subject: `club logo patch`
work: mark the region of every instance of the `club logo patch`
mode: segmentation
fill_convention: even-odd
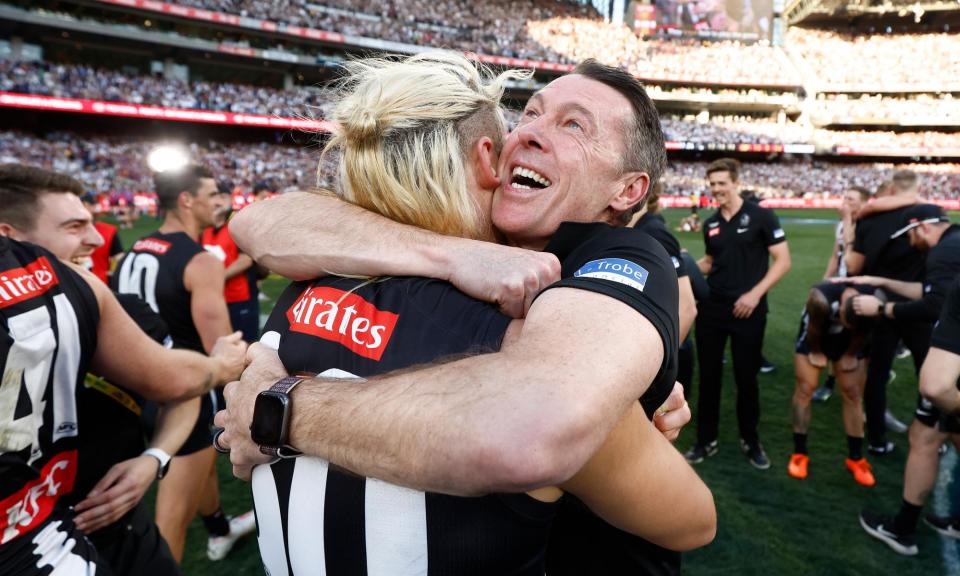
[[[743,214],[740,219],[740,227],[745,227],[749,226],[751,220],[748,214]]]
[[[643,292],[649,273],[646,269],[631,261],[615,258],[607,258],[588,262],[574,273],[574,277],[596,278],[615,282],[629,286]]]
[[[778,228],[773,231],[773,237],[776,239],[784,238],[785,234],[782,228]]]

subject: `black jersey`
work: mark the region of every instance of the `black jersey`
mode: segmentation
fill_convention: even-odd
[[[663,216],[657,213],[653,213],[647,212],[635,223],[634,228],[644,231],[660,243],[667,252],[676,271],[678,278],[683,277],[688,275],[682,254],[681,248],[679,243],[675,236],[669,231],[665,223]]]
[[[907,234],[891,240],[891,235],[901,228],[904,214],[910,207],[879,213],[860,220],[856,225],[853,250],[864,256],[864,265],[861,274],[879,276],[909,282],[922,281],[924,268],[922,254],[910,246]]]
[[[202,340],[195,326],[191,311],[191,295],[184,285],[184,272],[188,264],[196,255],[204,252],[202,246],[183,232],[164,234],[157,232],[137,241],[124,257],[111,281],[113,287],[117,292],[137,295],[149,304],[151,308],[161,316],[167,324],[175,347],[188,349],[204,353]]]
[[[58,499],[73,489],[77,471],[77,447],[81,424],[78,417],[76,394],[96,348],[99,307],[94,293],[82,278],[42,248],[0,238],[0,366],[4,367],[0,389],[0,566],[5,574],[41,574],[53,558],[39,559],[47,550],[51,554],[63,544],[57,538],[77,537]],[[66,547],[63,552],[71,559],[57,558],[55,562],[86,563],[88,557],[81,555],[86,542],[79,542],[72,552]]]
[[[252,479],[261,555],[269,574],[388,575],[429,575],[439,574],[542,575],[548,528],[558,504],[540,502],[525,494],[494,494],[474,499],[416,491],[377,480],[355,476],[318,458],[301,457],[255,468]],[[276,344],[284,367],[291,373],[304,372],[344,378],[372,376],[419,364],[498,349],[510,320],[490,306],[470,299],[445,282],[416,278],[396,278],[367,283],[350,279],[329,278],[292,284],[284,291],[265,327],[262,342]]]
[[[712,266],[707,279],[712,299],[733,302],[760,282],[769,269],[768,247],[786,241],[785,234],[775,213],[752,202],[744,201],[739,211],[729,220],[725,220],[718,210],[705,221],[702,229],[706,248],[706,254],[712,257]],[[762,313],[766,312],[766,295],[757,308]]]
[[[952,225],[945,230],[937,244],[930,249],[926,256],[922,288],[922,297],[916,300],[894,304],[893,314],[895,319],[920,322],[935,322],[940,315],[941,309],[954,280],[960,273],[960,226]]]
[[[83,385],[78,391],[78,404],[80,413],[84,415],[84,432],[79,441],[79,468],[74,490],[63,499],[66,504],[72,506],[85,499],[90,490],[99,482],[114,464],[139,456],[146,448],[142,416],[146,401],[138,394],[92,373],[86,373]],[[160,343],[170,344],[167,327],[162,318],[137,296],[132,294],[117,294],[118,301],[127,313],[148,336]],[[98,538],[102,536],[98,530]]]
[[[942,309],[940,317],[934,328],[931,340],[931,346],[956,354],[960,356],[960,276],[953,282],[946,301]]]
[[[566,287],[598,292],[628,304],[654,325],[662,340],[664,355],[657,377],[640,400],[649,418],[669,395],[673,388],[677,371],[679,320],[679,294],[674,268],[665,249],[649,236],[635,229],[611,227],[603,223],[583,224],[563,223],[546,248],[561,260],[561,280],[550,287]],[[577,498],[567,493],[561,501],[561,508],[552,528],[548,550],[548,573],[552,575],[617,574],[679,574],[681,556],[611,526],[595,515]]]

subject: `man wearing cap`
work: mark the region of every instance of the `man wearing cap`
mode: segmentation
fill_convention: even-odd
[[[921,253],[911,245],[906,235],[895,236],[896,232],[904,226],[905,213],[910,207],[901,207],[871,215],[857,220],[853,242],[846,245],[844,258],[849,276],[868,275],[914,284],[920,283],[924,276],[923,258]],[[895,445],[886,439],[886,387],[895,351],[901,339],[912,353],[916,371],[919,372],[923,356],[929,344],[929,326],[898,320],[882,321],[873,335],[864,400],[867,425],[868,450],[873,454],[882,456],[892,451]],[[902,199],[916,197],[917,177],[913,171],[901,170],[894,175],[891,186],[892,198]],[[906,298],[891,290],[890,297],[895,303],[904,302]]]
[[[931,204],[919,204],[904,210],[900,227],[891,236],[892,241],[906,236],[912,248],[926,253],[926,272],[922,282],[908,282],[876,277],[857,277],[849,280],[856,283],[873,285],[903,297],[908,301],[884,303],[871,295],[858,296],[853,304],[857,312],[866,316],[881,316],[898,323],[908,323],[925,332],[928,347],[933,324],[939,318],[948,294],[960,272],[960,226],[950,224],[942,208]],[[917,553],[915,533],[923,503],[935,484],[939,460],[938,449],[950,435],[960,434],[960,423],[955,416],[941,412],[925,397],[920,394],[914,420],[909,429],[910,448],[904,475],[903,501],[899,512],[893,519],[864,510],[860,516],[861,525],[871,535],[879,539],[901,554],[913,555]],[[923,364],[927,350],[925,346],[916,362]]]

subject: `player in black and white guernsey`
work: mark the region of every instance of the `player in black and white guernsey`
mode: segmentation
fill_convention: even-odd
[[[224,269],[215,256],[205,251],[198,241],[202,230],[212,225],[217,211],[222,210],[228,198],[220,194],[212,173],[206,168],[193,163],[155,174],[154,183],[160,209],[164,211],[164,220],[158,231],[137,240],[119,264],[111,282],[117,292],[138,295],[166,321],[175,348],[210,353],[217,339],[231,334],[229,315],[223,293]],[[211,421],[221,404],[215,391],[211,391],[202,401],[201,409],[192,432],[175,457],[175,465],[159,485],[156,522],[177,560],[181,559],[187,526],[199,510],[211,535],[207,555],[219,561],[233,543],[223,539],[236,534],[220,508],[219,491],[215,468],[216,454],[211,443]],[[253,530],[253,517],[245,515],[242,533]]]
[[[83,278],[59,262],[87,255],[102,242],[79,198],[83,187],[71,177],[28,166],[0,165],[0,313],[4,332],[0,352],[4,383],[0,389],[0,438],[0,498],[3,502],[0,562],[5,574],[91,574],[95,571],[89,542],[80,531],[102,526],[104,512],[96,508],[81,522],[64,504],[90,485],[78,469],[85,461],[92,419],[98,418],[82,400],[85,392],[81,390],[88,366],[130,386],[130,390],[161,402],[198,395],[217,380],[236,374],[243,347],[236,348],[231,370],[202,356],[165,350],[140,331],[101,282],[88,273]],[[43,242],[53,253],[8,238]],[[147,457],[149,474],[156,475],[156,460]],[[112,453],[106,445],[95,448],[106,455]],[[115,490],[106,489],[108,506]],[[175,372],[184,380],[170,384]],[[97,572],[110,573],[104,563]],[[140,359],[133,364],[127,354]]]
[[[811,416],[811,404],[821,371],[830,360],[833,364],[843,397],[843,422],[847,437],[848,455],[845,464],[857,483],[872,487],[876,481],[871,468],[863,454],[863,420],[862,398],[866,375],[866,357],[869,335],[876,323],[871,318],[856,314],[854,307],[856,296],[862,293],[873,293],[874,289],[866,286],[853,286],[845,283],[828,281],[816,284],[811,289],[801,317],[795,348],[794,360],[796,383],[792,404],[794,449],[787,467],[789,476],[799,479],[807,479],[810,459],[807,448],[808,433]]]
[[[87,575],[106,572],[104,566],[97,566],[97,555],[92,545],[73,525],[71,513],[57,502],[61,495],[72,490],[77,474],[79,424],[76,403],[76,388],[81,384],[97,345],[98,305],[93,292],[81,278],[44,250],[0,237],[0,364],[3,368],[3,382],[0,388],[0,530],[0,565],[5,575],[61,573]]]
[[[547,246],[551,236],[550,249],[563,256],[566,279],[540,296],[530,309],[519,338],[505,346],[499,353],[477,356],[412,372],[371,379],[369,383],[335,383],[321,380],[306,382],[290,390],[288,380],[279,383],[269,395],[260,397],[252,423],[257,437],[271,429],[279,431],[289,428],[289,441],[282,439],[263,448],[278,448],[288,443],[316,457],[332,460],[352,470],[428,491],[436,487],[445,492],[463,494],[527,490],[552,483],[549,479],[530,483],[531,477],[507,481],[495,479],[501,472],[529,462],[528,449],[534,445],[546,447],[541,440],[522,432],[510,432],[514,424],[529,425],[564,438],[562,454],[549,449],[550,455],[541,457],[551,468],[564,461],[579,442],[578,433],[566,435],[572,422],[565,417],[553,418],[577,404],[578,413],[594,417],[605,413],[581,408],[602,397],[603,403],[620,402],[630,418],[647,424],[627,434],[618,426],[597,453],[594,446],[585,451],[589,461],[573,460],[575,469],[557,474],[555,484],[575,494],[602,517],[630,533],[639,534],[676,549],[697,546],[712,537],[713,523],[712,500],[677,452],[653,428],[641,409],[645,407],[651,412],[672,392],[677,340],[677,280],[673,267],[662,248],[646,234],[628,228],[614,228],[605,223],[587,224],[560,224],[559,218],[566,216],[609,221],[623,226],[629,219],[630,213],[622,213],[641,200],[646,191],[648,179],[645,172],[636,186],[627,186],[629,198],[613,201],[615,208],[606,207],[611,198],[575,185],[580,177],[598,186],[597,179],[583,172],[583,166],[602,168],[602,177],[614,180],[620,170],[612,155],[602,154],[588,162],[578,157],[575,149],[570,148],[571,155],[558,154],[565,166],[548,168],[548,157],[536,158],[538,150],[549,149],[548,143],[566,148],[574,144],[566,135],[577,137],[580,130],[596,131],[606,127],[636,124],[638,132],[655,131],[654,136],[663,139],[651,105],[635,80],[619,71],[589,62],[578,68],[578,73],[557,81],[530,101],[525,122],[504,144],[504,156],[514,160],[501,161],[500,170],[512,175],[504,195],[524,196],[548,214],[548,218],[537,218],[534,212],[527,212],[537,227],[527,229],[525,238],[519,230],[515,241],[529,245]],[[361,419],[367,423],[347,436],[349,444],[364,437],[365,448],[344,458],[330,458],[330,451],[315,449],[294,431],[309,412],[297,412],[297,407],[314,406],[314,394],[335,393],[347,402],[357,401],[353,419],[328,427],[326,437]],[[260,347],[251,349],[253,362],[244,381],[227,387],[228,409],[217,418],[227,428],[221,440],[230,447],[236,473],[242,475],[249,465],[263,460],[252,456],[248,432],[250,421],[237,416],[250,399],[246,387],[253,375],[285,374],[291,367],[273,366],[266,368],[264,363],[276,361],[276,357]],[[375,107],[365,100],[365,106],[355,108],[353,113],[339,108],[335,116],[344,136],[335,136],[334,143],[343,138],[363,142],[366,150],[376,150],[377,138],[383,138],[353,127],[352,122],[364,127],[372,119],[395,146],[401,140],[389,122],[403,116],[395,112],[383,118],[377,118]],[[478,137],[475,126],[469,128],[474,145],[462,153],[469,162],[475,197],[482,198],[498,183],[491,158],[497,147],[490,137]],[[422,432],[395,429],[392,434],[366,427],[391,420],[384,413],[370,420],[360,414],[388,397],[396,398],[397,406],[408,405],[412,410],[401,412],[423,422]],[[400,232],[394,239],[409,242],[418,235],[415,229],[379,218],[355,229]],[[596,339],[574,345],[591,331],[580,323],[602,317],[602,326],[615,334],[622,329],[619,338]],[[345,195],[365,207],[375,203],[368,198],[371,189],[356,185],[363,180],[354,173],[344,187],[350,191]],[[428,528],[428,537],[420,553],[413,553],[414,558],[429,554],[431,559],[441,557],[433,554],[458,541],[441,535],[434,539]],[[423,180],[444,182],[432,170],[448,164],[431,159],[438,150],[432,145],[427,164],[411,166],[411,173],[430,175]],[[280,414],[264,407],[286,394],[293,413],[292,418],[272,419]],[[618,374],[630,374],[642,363],[635,359],[640,348],[647,361],[642,373],[622,380],[633,382],[622,390],[614,392],[613,382],[620,382]],[[625,450],[616,461],[607,459],[620,440],[637,438],[643,433],[643,450],[638,446]],[[591,122],[591,116],[580,111],[586,106],[581,101],[615,116],[628,115],[627,119]],[[655,445],[663,446],[671,463],[668,467],[652,464],[660,457],[645,460],[643,455]],[[568,396],[567,383],[576,380],[583,384],[583,377],[591,382],[578,390],[576,402],[552,402],[557,398]],[[361,252],[346,251],[340,270],[351,274],[364,272],[353,259]],[[369,262],[379,263],[403,241],[385,244],[380,240],[374,244],[381,253]],[[570,553],[588,557],[599,552],[589,541],[580,541]],[[444,569],[443,565],[405,564],[401,561],[398,565],[410,567],[412,573],[422,574]],[[643,102],[631,102],[612,85],[614,75],[617,81],[631,83],[625,91]],[[557,335],[558,329],[565,335],[554,344],[541,346],[533,344],[548,334]],[[509,436],[509,448],[517,448],[517,461],[495,447]],[[277,505],[276,521],[283,523],[283,510],[298,510],[297,502]],[[472,455],[475,445],[495,452],[477,462]],[[401,75],[408,84],[420,87],[442,85],[442,82],[414,82],[407,73]],[[627,496],[623,489],[630,492],[644,485],[652,489],[648,499],[635,494]],[[317,216],[325,212],[319,204],[303,206],[305,215]],[[385,102],[391,102],[396,90],[407,88],[390,86],[372,93],[385,93]],[[623,474],[629,476],[636,473],[645,475],[646,482],[613,480]],[[401,461],[417,470],[408,475],[394,469]],[[601,141],[615,144],[623,141],[624,133],[618,132]],[[399,453],[412,449],[418,452],[427,446],[430,450],[410,459]],[[353,549],[358,549],[358,541],[371,546],[369,536],[354,535]],[[471,66],[464,61],[456,72],[469,78]],[[379,163],[385,166],[403,165],[398,159],[390,156]],[[472,568],[469,573],[484,573],[489,560]],[[469,552],[482,554],[486,540],[482,539]],[[604,192],[613,194],[620,184],[608,181]],[[263,515],[259,493],[256,497],[258,516],[262,523]],[[286,529],[287,537],[303,528],[303,524]],[[296,233],[311,236],[313,229],[300,227]],[[285,558],[274,556],[270,573]],[[400,438],[407,448],[387,446]],[[294,469],[294,478],[305,461],[301,456]],[[511,218],[521,215],[512,211],[517,198],[510,198]],[[591,489],[599,486],[605,497],[599,499]],[[465,408],[470,412],[462,417],[451,417],[456,412]],[[381,453],[384,457],[367,460],[365,454]],[[591,470],[603,471],[585,484]],[[599,429],[591,424],[581,429],[577,430],[595,432]],[[458,428],[451,438],[446,422]],[[418,97],[446,101],[430,93]],[[662,155],[662,147],[651,143],[651,149]],[[323,323],[331,320],[321,312],[318,320]],[[631,104],[635,104],[637,119],[630,115]],[[373,511],[368,506],[365,517],[367,524]],[[554,424],[542,423],[544,416],[554,419]],[[282,236],[290,233],[289,227],[276,232]],[[424,55],[410,60],[437,58],[432,55]],[[459,187],[446,185],[441,189],[456,191]],[[425,522],[429,525],[432,517],[428,508]],[[354,225],[341,220],[341,224],[354,230]],[[280,358],[285,356],[284,345],[280,343]],[[262,468],[256,468],[255,476],[263,476]],[[632,518],[623,517],[622,513],[639,514]],[[651,525],[636,524],[641,517]],[[689,487],[677,491],[677,482]],[[493,215],[496,220],[497,204],[495,196]],[[434,438],[445,438],[442,444],[434,443]],[[501,421],[498,414],[513,414]],[[366,399],[359,397],[382,389]],[[675,506],[682,506],[687,512],[677,512]],[[437,236],[426,234],[431,241],[436,242]],[[603,313],[596,307],[611,306]],[[361,325],[364,330],[371,329],[368,322]],[[636,400],[645,396],[644,407]],[[354,158],[348,151],[340,157]],[[471,122],[460,122],[458,126],[469,126]],[[640,461],[629,463],[636,456],[641,456]],[[376,203],[379,210],[386,210],[381,203]],[[436,411],[446,405],[450,411]],[[339,449],[333,456],[345,456]],[[291,551],[290,558],[302,555]],[[664,507],[658,512],[649,507]],[[442,68],[428,65],[427,70]],[[491,395],[491,386],[499,388]],[[639,379],[644,384],[634,388]],[[309,528],[316,531],[315,521]],[[444,56],[459,61],[460,57]],[[519,256],[521,251],[508,251]],[[503,568],[500,573],[513,573]],[[392,273],[381,267],[380,272]],[[565,134],[554,133],[558,128]],[[657,484],[654,489],[647,481]],[[534,170],[537,163],[544,166]],[[558,197],[566,200],[558,204]],[[417,214],[430,212],[412,211]]]

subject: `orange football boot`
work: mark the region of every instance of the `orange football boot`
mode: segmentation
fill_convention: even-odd
[[[847,468],[852,474],[855,481],[860,484],[867,487],[873,487],[876,483],[871,466],[865,458],[854,460],[847,458],[845,462]]]
[[[788,465],[788,474],[792,477],[798,479],[807,479],[808,471],[809,455],[796,453],[791,456]]]

